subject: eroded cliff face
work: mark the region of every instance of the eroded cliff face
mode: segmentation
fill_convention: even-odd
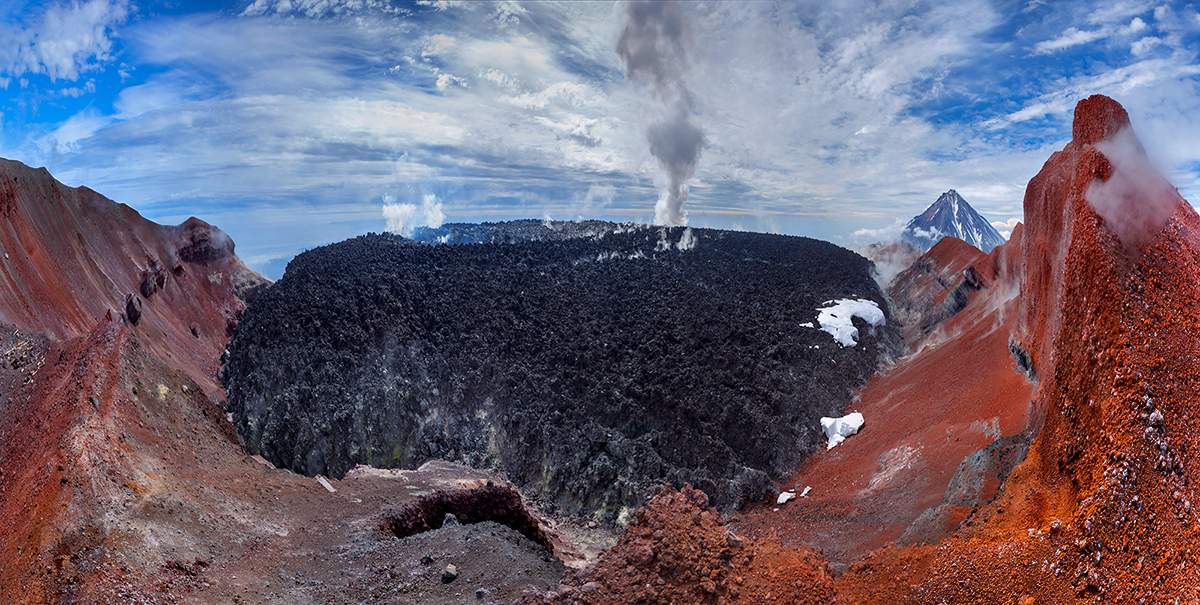
[[[237,293],[266,282],[235,257],[233,241],[218,229],[194,217],[177,226],[163,226],[145,219],[130,207],[113,202],[86,187],[70,188],[55,180],[45,169],[33,169],[16,162],[0,159],[0,322],[63,340],[89,334],[106,315],[130,323],[154,337],[146,342],[159,355],[175,357],[210,394],[218,389],[213,379],[225,339],[245,306]]]
[[[1019,249],[1019,318],[1011,337],[1026,352],[1037,379],[1030,428],[1036,436],[1024,461],[1011,473],[995,501],[975,511],[955,535],[932,550],[877,554],[867,558],[844,583],[845,593],[864,600],[984,602],[1001,594],[988,584],[996,581],[1036,602],[1071,602],[1077,599],[1110,603],[1196,600],[1194,483],[1200,470],[1192,456],[1200,430],[1190,404],[1200,376],[1195,330],[1200,318],[1197,306],[1197,213],[1156,175],[1144,172],[1127,155],[1140,153],[1124,108],[1108,97],[1094,96],[1076,107],[1073,141],[1051,157],[1026,188],[1024,232],[1007,246]],[[909,572],[890,588],[872,587],[871,581],[919,561],[923,578]],[[1097,199],[1116,184],[1120,185],[1117,199]]]
[[[478,587],[503,601],[530,587],[543,589],[557,581],[563,565],[551,555],[572,556],[525,506],[516,491],[494,475],[436,461],[418,470],[389,473],[360,468],[325,484],[275,468],[244,453],[222,408],[224,393],[215,379],[220,357],[243,306],[240,294],[264,281],[236,259],[233,243],[221,231],[195,218],[177,226],[159,226],[85,188],[67,188],[42,171],[0,160],[0,466],[0,604],[360,602],[386,595],[417,602],[460,603]],[[464,524],[401,537],[388,522],[413,509],[463,515]],[[441,582],[442,567],[451,562],[463,567],[458,584]],[[437,564],[420,562],[426,553],[435,553]],[[496,493],[507,498],[489,509]]]

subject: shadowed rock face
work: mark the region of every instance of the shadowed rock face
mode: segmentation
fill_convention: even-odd
[[[284,278],[255,298],[232,343],[224,375],[236,424],[248,446],[276,463],[301,472],[339,475],[356,463],[408,467],[435,456],[503,470],[527,493],[562,511],[614,518],[623,507],[639,504],[658,484],[692,482],[726,507],[770,494],[769,477],[781,475],[822,443],[818,417],[843,413],[853,388],[862,383],[899,339],[892,325],[873,330],[861,322],[859,347],[841,348],[828,334],[799,324],[814,321],[820,304],[837,297],[867,297],[886,307],[865,259],[833,245],[802,238],[694,229],[695,249],[679,251],[683,230],[613,228],[607,234],[560,240],[434,247],[387,235],[365,236],[305,253],[292,262]]]

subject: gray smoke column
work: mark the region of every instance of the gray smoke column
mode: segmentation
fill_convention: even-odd
[[[655,208],[655,223],[665,225],[686,225],[687,219],[684,207],[688,194],[687,182],[694,174],[705,140],[703,130],[693,122],[694,100],[685,80],[688,63],[687,56],[692,42],[686,18],[680,3],[671,1],[653,2],[632,1],[627,4],[626,23],[617,46],[617,51],[625,66],[627,77],[651,86],[656,102],[661,105],[662,113],[648,128],[647,135],[651,151],[668,177],[668,188],[660,196]]]

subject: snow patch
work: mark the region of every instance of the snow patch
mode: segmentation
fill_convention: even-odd
[[[785,491],[780,493],[777,499],[777,504],[781,505],[786,503],[796,497],[795,493],[791,491]]]
[[[841,299],[836,301],[828,301],[825,307],[818,309],[818,320],[822,330],[830,334],[843,347],[856,346],[858,335],[858,329],[853,325],[852,318],[856,316],[862,319],[872,326],[878,326],[885,323],[885,315],[876,302],[865,299]]]
[[[821,417],[820,422],[827,439],[827,450],[831,449],[844,441],[848,437],[857,433],[865,422],[863,415],[857,411],[845,416],[839,417]]]

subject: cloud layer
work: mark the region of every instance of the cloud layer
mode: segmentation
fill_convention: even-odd
[[[651,222],[662,191],[686,193],[689,224],[807,234],[848,244],[908,218],[952,186],[997,223],[1020,217],[1023,186],[1049,154],[1069,136],[1070,109],[1079,97],[1102,91],[1125,103],[1154,158],[1188,197],[1200,196],[1200,61],[1196,53],[1200,18],[1186,2],[1033,3],[834,0],[787,3],[690,3],[670,6],[686,17],[688,50],[666,102],[648,102],[647,88],[659,87],[617,52],[629,9],[623,4],[348,0],[245,0],[211,13],[163,9],[123,0],[48,1],[0,15],[0,154],[47,167],[69,183],[88,185],[166,222],[197,214],[225,227],[259,266],[314,245],[389,226],[384,207],[409,203],[419,218],[426,195],[443,203],[445,220],[591,216]]]

